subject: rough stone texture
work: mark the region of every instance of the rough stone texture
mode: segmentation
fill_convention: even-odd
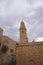
[[[0,27],[0,65],[7,63],[11,60],[12,57],[16,58],[14,57],[15,55],[16,45],[16,41],[14,41],[8,37],[3,35],[2,33],[1,35],[1,31],[3,33],[2,29]],[[8,48],[8,49],[5,54],[4,52],[3,54],[2,50],[3,46],[7,46]],[[13,50],[13,51],[12,52],[12,50]]]
[[[29,45],[18,45],[16,48],[16,55],[17,65],[43,65],[43,42],[35,42],[33,43],[28,44],[30,43],[27,44]]]

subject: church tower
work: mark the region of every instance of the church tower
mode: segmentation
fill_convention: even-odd
[[[27,34],[26,31],[27,33],[26,28],[24,22],[22,21],[20,25],[20,44],[27,44],[28,42]]]

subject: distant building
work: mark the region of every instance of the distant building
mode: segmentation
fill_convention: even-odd
[[[31,42],[28,41],[27,32],[26,27],[23,21],[22,21],[20,25],[20,30],[19,28],[20,34],[20,40],[18,44],[16,41],[15,41],[6,36],[3,35],[3,29],[0,28],[0,65],[3,65],[1,64],[6,65],[43,65],[43,42],[35,42],[34,40]]]

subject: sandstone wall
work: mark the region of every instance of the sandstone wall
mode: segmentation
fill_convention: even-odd
[[[36,43],[31,43],[27,45],[18,45],[16,48],[16,59],[17,65],[43,65],[43,42],[34,42]]]
[[[10,38],[6,36],[2,36],[0,40],[1,45],[0,48],[0,65],[2,65],[2,63],[5,64],[5,63],[9,63],[12,58],[14,58],[15,61],[15,54],[16,46],[16,42],[11,39]],[[9,49],[5,52],[3,52],[2,48],[4,47],[2,46],[7,46],[8,48]],[[4,49],[5,51],[5,48]]]

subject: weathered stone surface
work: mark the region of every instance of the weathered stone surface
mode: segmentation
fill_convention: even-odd
[[[35,41],[33,45],[32,42],[30,46],[29,44],[27,45],[19,45],[15,48],[17,48],[16,51],[16,55],[17,65],[43,65],[43,42],[35,43]]]

